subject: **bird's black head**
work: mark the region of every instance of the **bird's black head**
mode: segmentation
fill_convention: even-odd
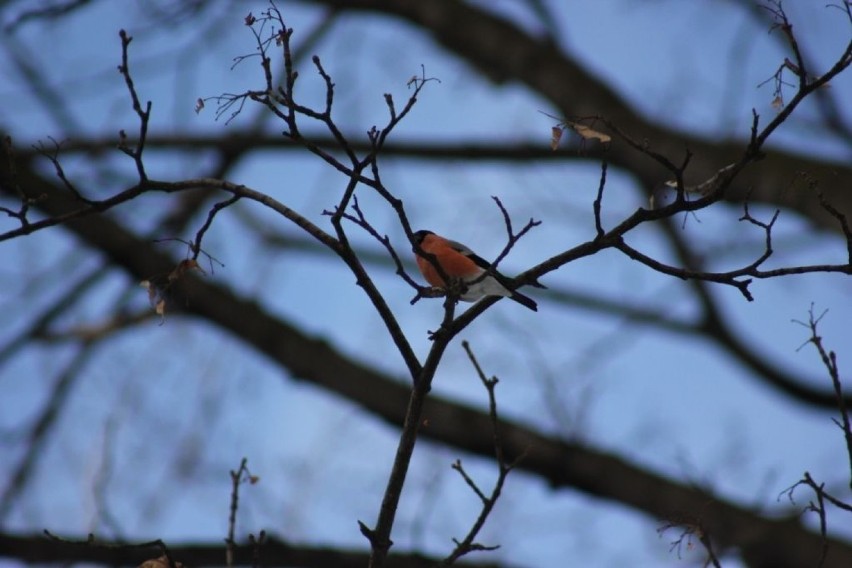
[[[426,237],[434,232],[427,230],[420,230],[413,233],[414,239],[417,244],[421,244]]]

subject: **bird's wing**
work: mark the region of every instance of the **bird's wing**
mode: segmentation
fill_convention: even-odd
[[[486,270],[491,269],[491,264],[487,261],[473,252],[472,250],[463,244],[456,241],[447,240],[447,242],[451,248],[471,259],[477,266]]]
[[[495,284],[507,293],[514,288],[510,284],[510,279],[492,268],[492,264],[476,254],[466,246],[456,241],[448,240],[446,241],[453,249],[466,256],[471,260],[479,267],[488,272],[495,280]],[[494,291],[489,291],[488,294],[501,295],[509,295]]]
[[[510,279],[492,268],[492,264],[475,253],[467,246],[459,242],[447,239],[446,240],[450,247],[469,258],[478,266],[492,274],[498,283],[506,289],[512,290],[516,287],[509,286]],[[526,283],[537,288],[547,289],[547,288],[536,280]]]

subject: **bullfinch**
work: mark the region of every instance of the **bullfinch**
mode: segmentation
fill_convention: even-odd
[[[534,300],[513,290],[509,279],[492,268],[491,264],[476,254],[463,244],[447,239],[427,230],[420,230],[414,233],[415,242],[419,245],[423,252],[434,256],[434,261],[438,263],[446,276],[452,279],[457,279],[468,285],[463,288],[459,299],[471,302],[486,296],[498,296],[507,297],[536,312],[538,307]],[[446,288],[446,283],[429,257],[419,255],[415,249],[417,264],[426,281],[433,287]],[[532,286],[544,288],[541,284],[533,281]]]

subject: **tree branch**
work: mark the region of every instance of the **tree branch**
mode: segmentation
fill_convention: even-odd
[[[777,560],[775,567],[799,567],[805,565],[822,546],[822,540],[792,519],[777,520],[761,517],[748,508],[740,507],[690,486],[680,484],[626,462],[614,456],[578,444],[547,437],[511,422],[502,422],[504,447],[508,460],[528,452],[518,468],[548,480],[555,487],[570,487],[602,498],[618,502],[660,519],[681,511],[701,511],[704,525],[722,547],[739,547],[743,554]],[[289,371],[297,379],[306,380],[346,398],[396,426],[403,425],[411,391],[403,383],[338,354],[325,340],[312,338],[282,320],[271,317],[257,303],[240,298],[231,291],[190,274],[174,290],[184,314],[198,316],[230,332]],[[69,221],[67,228],[138,280],[170,270],[176,262],[103,215]],[[421,421],[428,416],[429,425],[420,431],[426,437],[478,455],[491,456],[493,452],[492,428],[489,416],[433,395],[427,401],[419,400]],[[49,196],[40,204],[49,215],[59,215],[75,205],[71,197],[32,172],[19,172],[28,186]],[[831,539],[828,566],[852,566],[852,545]],[[454,333],[471,320],[471,313],[480,313],[496,299],[481,300],[452,323]],[[435,365],[435,355],[428,364]]]
[[[126,543],[99,540],[92,546],[61,540],[49,539],[42,535],[25,535],[0,533],[0,558],[12,559],[31,564],[59,564],[64,565],[82,563],[110,566],[139,565],[160,553],[157,546],[132,548],[121,545]],[[261,553],[261,566],[272,568],[288,568],[295,566],[310,568],[364,568],[369,555],[366,551],[328,546],[309,546],[270,537],[263,543]],[[202,543],[175,543],[168,547],[170,555],[177,561],[187,566],[222,566],[226,553],[226,545],[222,543]],[[415,552],[398,553],[388,560],[387,567],[392,568],[432,568],[439,560]],[[234,545],[234,566],[254,566],[255,546],[249,542]],[[459,562],[456,566],[472,568],[513,568],[508,564]]]

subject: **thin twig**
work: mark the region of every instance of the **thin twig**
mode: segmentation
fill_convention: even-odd
[[[467,341],[462,341],[462,346],[475,369],[478,377],[488,393],[489,403],[489,416],[491,421],[494,449],[498,470],[498,477],[489,495],[486,495],[464,469],[460,460],[456,460],[452,466],[462,477],[465,482],[479,498],[482,503],[480,512],[467,534],[461,541],[453,539],[457,547],[438,565],[449,566],[461,557],[473,551],[489,551],[498,549],[500,545],[488,546],[474,542],[476,538],[490,515],[500,496],[506,480],[511,471],[523,456],[510,463],[506,463],[502,440],[500,432],[495,390],[499,380],[495,377],[487,378]]]
[[[152,105],[151,100],[147,101],[143,111],[142,106],[130,72],[129,64],[128,49],[133,38],[123,29],[119,31],[122,47],[122,60],[118,68],[124,79],[132,101],[132,106],[139,119],[139,135],[134,149],[130,149],[126,144],[127,137],[124,129],[120,131],[119,149],[134,159],[140,183],[144,183],[148,179],[142,157],[146,141]]]
[[[234,563],[236,520],[239,500],[239,486],[246,482],[254,484],[258,481],[257,477],[252,475],[247,467],[247,458],[243,457],[241,461],[238,469],[230,471],[232,487],[229,511],[228,526],[228,534],[226,540],[226,567],[233,568]]]
[[[826,314],[827,310],[822,312],[819,316],[815,316],[813,303],[811,304],[807,323],[797,320],[793,321],[805,327],[810,330],[810,336],[804,345],[809,343],[814,345],[831,379],[842,421],[833,420],[843,432],[847,450],[847,455],[849,462],[850,488],[852,488],[852,428],[840,378],[836,355],[834,351],[826,350],[821,337],[818,332],[818,324]]]

